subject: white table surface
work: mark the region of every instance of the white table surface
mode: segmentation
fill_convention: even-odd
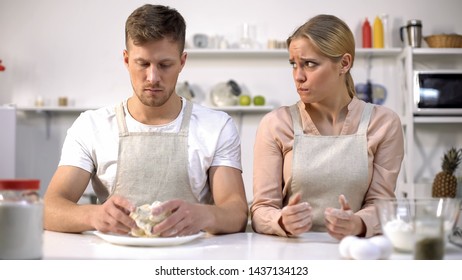
[[[341,259],[338,248],[339,242],[331,237],[326,233],[320,233],[310,232],[296,238],[288,238],[264,235],[250,232],[222,235],[213,235],[207,234],[190,242],[181,245],[161,247],[136,247],[111,244],[97,236],[92,232],[87,232],[80,234],[74,234],[45,231],[43,248],[44,252],[43,259],[49,259],[53,260],[62,259],[72,260],[103,259],[109,260],[120,259],[131,259],[194,260],[244,260],[248,259],[255,260],[337,260]],[[445,259],[457,259],[462,260],[462,248],[448,243],[446,249]],[[401,260],[412,259],[412,254],[394,252],[389,259]]]

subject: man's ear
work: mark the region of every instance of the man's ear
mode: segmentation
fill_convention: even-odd
[[[128,68],[129,61],[128,52],[129,51],[125,50],[123,52],[123,57],[124,65]]]
[[[183,52],[181,55],[180,60],[181,65],[181,69],[180,71],[182,70],[186,63],[188,53],[187,55],[187,52]]]

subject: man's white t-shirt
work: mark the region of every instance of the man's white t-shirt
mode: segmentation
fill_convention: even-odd
[[[189,173],[192,190],[198,201],[203,202],[206,194],[210,192],[207,175],[208,169],[212,166],[227,166],[242,170],[241,159],[240,137],[235,124],[231,117],[225,112],[213,110],[194,103],[189,128],[188,147]],[[107,189],[110,194],[115,186],[118,153],[119,133],[115,111],[115,105],[94,110],[90,110],[82,113],[68,130],[63,146],[59,166],[69,165],[78,167],[92,173]],[[127,99],[124,103],[128,132],[168,132],[173,133],[179,131],[183,117],[185,102],[179,115],[173,122],[163,125],[147,125],[137,122],[127,111]]]

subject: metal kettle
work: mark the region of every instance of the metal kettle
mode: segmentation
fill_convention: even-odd
[[[412,19],[407,21],[407,25],[400,27],[400,37],[401,41],[406,43],[406,45],[417,48],[420,48],[422,43],[422,23],[421,21],[416,19]],[[407,38],[406,42],[405,42],[403,32],[405,29],[407,34]]]
[[[211,100],[213,105],[218,107],[231,106],[237,105],[239,99],[239,95],[240,95],[242,91],[239,85],[233,80],[228,80],[230,81],[219,83],[213,88],[211,92]]]

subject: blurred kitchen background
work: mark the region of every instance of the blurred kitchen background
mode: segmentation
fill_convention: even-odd
[[[82,111],[116,103],[132,95],[130,81],[122,60],[125,20],[132,11],[147,1],[105,0],[82,1],[70,0],[0,0],[0,60],[6,71],[0,72],[0,148],[0,177],[37,178],[41,180],[41,192],[44,192],[57,166],[66,131]],[[385,1],[355,0],[346,1],[336,0],[319,1],[309,0],[264,0],[257,1],[241,0],[225,1],[199,0],[189,1],[172,0],[149,2],[172,6],[184,15],[187,25],[187,46],[190,53],[186,66],[179,78],[179,82],[187,82],[193,90],[197,102],[208,105],[209,95],[214,85],[234,79],[246,94],[265,96],[265,106],[255,110],[226,109],[235,120],[241,134],[243,171],[248,201],[252,200],[252,156],[254,135],[261,117],[272,108],[292,104],[299,99],[294,88],[287,54],[283,43],[295,28],[314,15],[322,13],[333,14],[343,19],[354,32],[358,49],[362,47],[362,25],[366,17],[372,24],[377,16],[384,20],[385,51],[375,56],[363,51],[358,54],[352,71],[356,84],[365,83],[368,78],[385,90],[380,103],[393,109],[403,116],[404,99],[402,59],[401,54],[405,44],[400,40],[399,29],[410,19],[422,20],[422,36],[443,33],[462,33],[462,0],[389,0]],[[442,154],[451,146],[462,148],[462,122],[423,126],[418,141],[419,148],[408,161],[426,164],[416,168],[410,185],[429,182],[440,169]],[[409,187],[401,187],[401,178],[397,191],[407,191]],[[459,63],[453,68],[462,69]],[[455,53],[459,60],[462,53]],[[422,48],[429,47],[423,41]],[[462,176],[459,168],[457,176]]]

